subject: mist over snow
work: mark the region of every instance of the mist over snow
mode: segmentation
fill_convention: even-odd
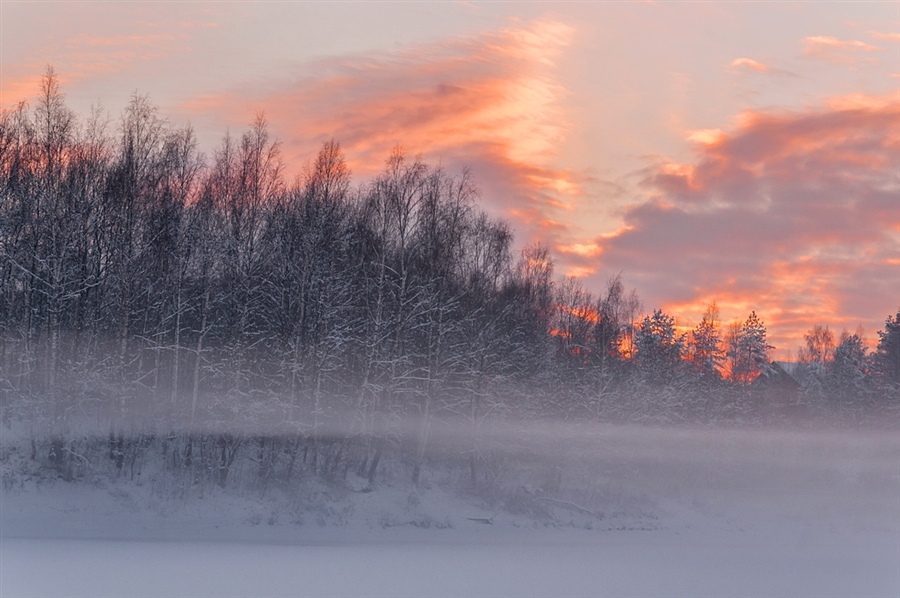
[[[895,430],[682,428],[629,425],[509,422],[492,430],[490,445],[494,469],[491,483],[472,487],[464,456],[471,438],[454,425],[436,432],[428,469],[417,486],[410,483],[411,460],[398,449],[374,487],[354,472],[326,480],[302,473],[289,483],[261,480],[252,450],[234,470],[230,487],[192,482],[165,469],[160,440],[153,440],[134,477],[115,474],[114,464],[99,464],[72,482],[31,460],[29,435],[4,428],[2,448],[2,507],[0,515],[3,596],[634,596],[643,595],[744,596],[777,595],[894,596],[900,589],[897,566],[900,558],[900,473],[897,458],[900,446]],[[86,439],[79,450],[90,450]]]

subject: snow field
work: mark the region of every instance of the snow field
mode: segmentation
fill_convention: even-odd
[[[434,462],[416,490],[401,469],[386,469],[381,482],[368,492],[364,480],[351,476],[338,484],[306,477],[290,488],[274,488],[264,495],[247,488],[215,489],[179,500],[148,469],[140,483],[116,476],[70,482],[49,478],[20,451],[8,451],[0,464],[5,479],[0,497],[0,596],[130,597],[135,596],[235,597],[300,596],[536,596],[716,596],[900,597],[900,441],[895,432],[684,430],[613,428],[548,444],[554,447],[509,463],[493,499],[465,491],[458,475]]]

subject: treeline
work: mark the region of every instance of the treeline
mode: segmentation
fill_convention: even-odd
[[[82,425],[102,426],[111,463],[121,471],[157,442],[173,469],[200,468],[224,487],[236,458],[250,458],[263,472],[289,475],[298,467],[332,473],[352,467],[373,481],[383,454],[402,446],[415,481],[427,456],[433,426],[462,421],[471,435],[464,459],[474,482],[487,452],[482,445],[492,420],[514,416],[662,422],[760,419],[774,412],[762,379],[772,373],[763,323],[754,315],[722,334],[714,306],[691,334],[678,334],[671,317],[659,311],[640,319],[640,302],[615,276],[598,296],[573,279],[556,280],[548,249],[533,245],[514,257],[509,225],[477,209],[478,189],[466,172],[456,176],[394,150],[380,175],[356,187],[337,142],[327,142],[295,181],[287,181],[279,149],[261,116],[238,138],[227,136],[210,157],[202,155],[191,127],[170,126],[146,97],[134,96],[116,126],[98,111],[81,120],[67,108],[51,69],[32,109],[24,104],[0,115],[0,397],[5,422],[24,421],[45,435],[49,459],[70,469],[86,452],[71,449]],[[822,391],[799,393],[825,407],[834,396],[842,409],[859,411],[898,395],[897,320],[889,320],[878,351],[870,356],[858,336],[847,335],[833,351],[810,359],[808,380],[821,380]]]

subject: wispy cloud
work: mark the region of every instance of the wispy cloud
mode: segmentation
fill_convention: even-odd
[[[0,81],[0,109],[10,109],[16,106],[21,102],[37,96],[40,86],[42,75],[33,73],[22,75],[18,75],[9,72],[8,68]]]
[[[644,182],[649,199],[626,210],[627,228],[612,236],[589,241],[597,246],[595,264],[607,271],[622,271],[641,291],[649,305],[661,305],[685,317],[699,316],[705,303],[715,298],[726,317],[743,317],[753,308],[765,316],[777,346],[793,347],[801,334],[817,322],[853,329],[861,323],[872,333],[900,301],[900,271],[896,264],[900,232],[900,213],[897,209],[900,186],[900,97],[853,96],[836,98],[814,111],[777,113],[756,111],[743,114],[734,130],[696,136],[697,159],[686,165],[663,160],[646,170]]]
[[[216,113],[228,123],[248,122],[256,110],[265,110],[275,132],[286,141],[284,149],[288,161],[298,168],[324,139],[335,138],[343,145],[355,174],[365,177],[378,171],[394,145],[402,145],[407,151],[453,167],[470,165],[491,207],[519,221],[527,235],[544,236],[547,231],[565,228],[553,214],[570,210],[581,195],[584,178],[577,172],[551,167],[556,148],[571,127],[560,105],[567,92],[554,78],[554,65],[573,33],[572,27],[555,21],[536,21],[482,34],[362,56],[343,56],[300,67],[290,85],[279,82],[263,88],[240,88],[212,96],[197,98],[183,106],[193,119]]]
[[[183,33],[154,33],[150,34],[117,35],[113,36],[79,35],[66,42],[66,49],[59,55],[63,64],[59,67],[69,73],[71,77],[78,78],[98,74],[104,74],[120,72],[130,68],[134,62],[168,56],[181,49],[178,42],[186,39],[187,35]]]
[[[889,42],[900,43],[900,32],[887,32],[871,31],[870,34],[872,38],[881,41],[885,41]]]
[[[116,75],[140,73],[146,74],[148,65],[158,68],[166,68],[158,59],[170,59],[181,56],[190,50],[191,43],[201,31],[217,25],[209,21],[139,22],[126,21],[121,23],[120,32],[110,34],[111,24],[104,21],[90,28],[91,32],[82,32],[68,36],[48,36],[41,38],[41,32],[35,32],[34,49],[20,63],[4,64],[0,105],[5,108],[36,96],[41,75],[48,63],[53,65],[65,89],[69,90],[102,79],[115,82]]]
[[[600,255],[604,251],[601,245],[595,242],[589,242],[587,243],[574,243],[559,245],[555,246],[558,252],[566,254],[573,254],[585,257],[595,257]]]
[[[769,72],[773,69],[771,67],[756,60],[744,57],[734,59],[731,63],[731,66],[735,68],[747,69],[759,72]]]
[[[857,40],[843,40],[830,36],[811,36],[803,39],[803,55],[834,64],[847,64],[859,62],[875,62],[875,59],[867,55],[876,52],[882,51],[883,48]]]
[[[150,45],[159,45],[171,42],[175,36],[168,34],[150,34],[148,35],[126,35],[104,36],[80,35],[70,40],[69,45],[73,47],[82,46],[123,47],[146,47]]]
[[[774,76],[780,76],[797,77],[796,73],[780,68],[775,67],[769,64],[747,57],[738,57],[731,61],[729,66],[732,72]]]

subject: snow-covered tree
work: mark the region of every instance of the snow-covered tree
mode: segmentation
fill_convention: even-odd
[[[827,368],[826,381],[829,397],[835,402],[839,412],[848,409],[858,410],[867,404],[872,392],[872,381],[869,375],[869,361],[866,346],[861,331],[851,335],[846,331],[841,334],[840,340],[833,353],[833,357]]]
[[[655,385],[664,385],[673,382],[684,367],[685,335],[677,333],[673,317],[657,309],[650,316],[645,316],[638,326],[635,335],[635,358],[644,379]]]
[[[878,331],[879,341],[873,356],[873,365],[878,375],[880,384],[884,389],[896,392],[900,387],[900,311],[894,316],[888,316],[883,330]]]
[[[721,367],[725,360],[725,356],[722,346],[719,329],[720,324],[718,307],[714,301],[707,306],[700,323],[691,332],[690,336],[689,355],[693,370],[702,380],[718,380],[721,376]]]
[[[766,327],[753,310],[746,320],[740,324],[732,327],[728,339],[728,350],[726,355],[730,358],[730,378],[732,382],[741,385],[746,385],[753,381],[769,363],[768,352],[773,347],[766,342]]]

